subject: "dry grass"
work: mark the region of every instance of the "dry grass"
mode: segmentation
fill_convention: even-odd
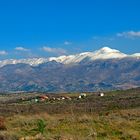
[[[134,90],[111,92],[107,93],[103,98],[97,96],[93,94],[90,95],[86,98],[81,100],[63,101],[56,102],[50,103],[52,102],[33,104],[28,103],[24,104],[22,103],[10,104],[0,104],[0,112],[1,116],[6,116],[0,118],[0,140],[44,140],[42,139],[49,140],[140,140],[140,89]],[[39,120],[42,120],[40,125]]]
[[[14,140],[24,137],[30,136],[30,138],[37,137],[40,132],[34,130],[37,126],[37,120],[39,119],[43,119],[46,123],[45,133],[41,135],[40,133],[40,135],[41,139],[60,140],[68,139],[73,140],[94,140],[92,139],[99,140],[139,140],[140,138],[140,110],[139,108],[137,109],[130,109],[117,111],[105,112],[102,115],[96,114],[89,115],[85,114],[80,115],[74,114],[65,114],[49,115],[46,113],[38,114],[30,116],[31,115],[20,116],[22,115],[16,115],[12,117],[7,117],[6,120],[6,126],[7,130],[3,131],[0,131],[0,134],[4,136],[8,136],[12,139]]]

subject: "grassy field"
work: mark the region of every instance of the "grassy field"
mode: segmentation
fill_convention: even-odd
[[[78,94],[75,94],[75,98],[70,101],[57,101],[53,102],[49,101],[44,103],[36,103],[24,102],[0,104],[0,140],[46,140],[140,140],[140,89],[131,89],[133,90],[121,91],[114,91],[105,93],[105,97],[100,97],[93,93],[89,94],[85,99],[77,100]],[[71,93],[66,95],[71,97]],[[4,98],[4,96],[1,97]]]

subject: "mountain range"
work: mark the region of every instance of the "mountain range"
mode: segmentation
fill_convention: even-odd
[[[45,58],[41,58],[19,59],[20,60],[13,59],[9,59],[0,61],[0,92],[11,92],[24,91],[29,92],[33,91],[40,92],[88,92],[106,90],[112,90],[134,88],[140,86],[140,53],[130,55],[122,53],[118,50],[112,49],[108,47],[105,47],[93,52],[84,52],[79,54],[73,55],[55,57]]]

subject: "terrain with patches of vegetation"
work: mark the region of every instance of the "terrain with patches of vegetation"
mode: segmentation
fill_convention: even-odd
[[[72,100],[49,101],[36,103],[31,102],[27,100],[25,101],[21,101],[20,98],[29,99],[39,95],[34,93],[30,94],[11,94],[13,95],[4,94],[0,96],[0,139],[3,140],[51,140],[114,140],[140,140],[140,88],[136,88],[138,89],[134,89],[123,91],[116,91],[106,92],[104,97],[100,97],[95,93],[88,93],[86,98],[80,99],[77,98],[79,94],[78,93],[72,94],[61,94],[60,96],[68,96],[72,98]],[[56,95],[55,94],[52,96],[59,96],[58,94]]]

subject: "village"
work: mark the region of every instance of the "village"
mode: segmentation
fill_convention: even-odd
[[[73,95],[75,94],[71,95],[72,94],[42,94],[34,97],[26,98],[22,98],[18,101],[20,102],[24,102],[37,103],[45,103],[49,102],[49,103],[53,102],[66,101],[80,100],[84,99],[93,94],[93,93],[81,93],[77,94]],[[100,93],[94,93],[95,97],[96,96],[104,97],[102,96],[106,95],[102,92],[98,92]]]
[[[20,104],[29,104],[46,103],[57,103],[65,101],[66,102],[78,101],[83,100],[89,98],[90,98],[90,96],[98,97],[102,97],[105,96],[105,93],[101,92],[98,92],[94,93],[73,93],[75,94],[67,93],[56,94],[54,93],[12,93],[12,95],[8,94],[1,94],[0,97],[0,104],[13,104],[11,103]]]

